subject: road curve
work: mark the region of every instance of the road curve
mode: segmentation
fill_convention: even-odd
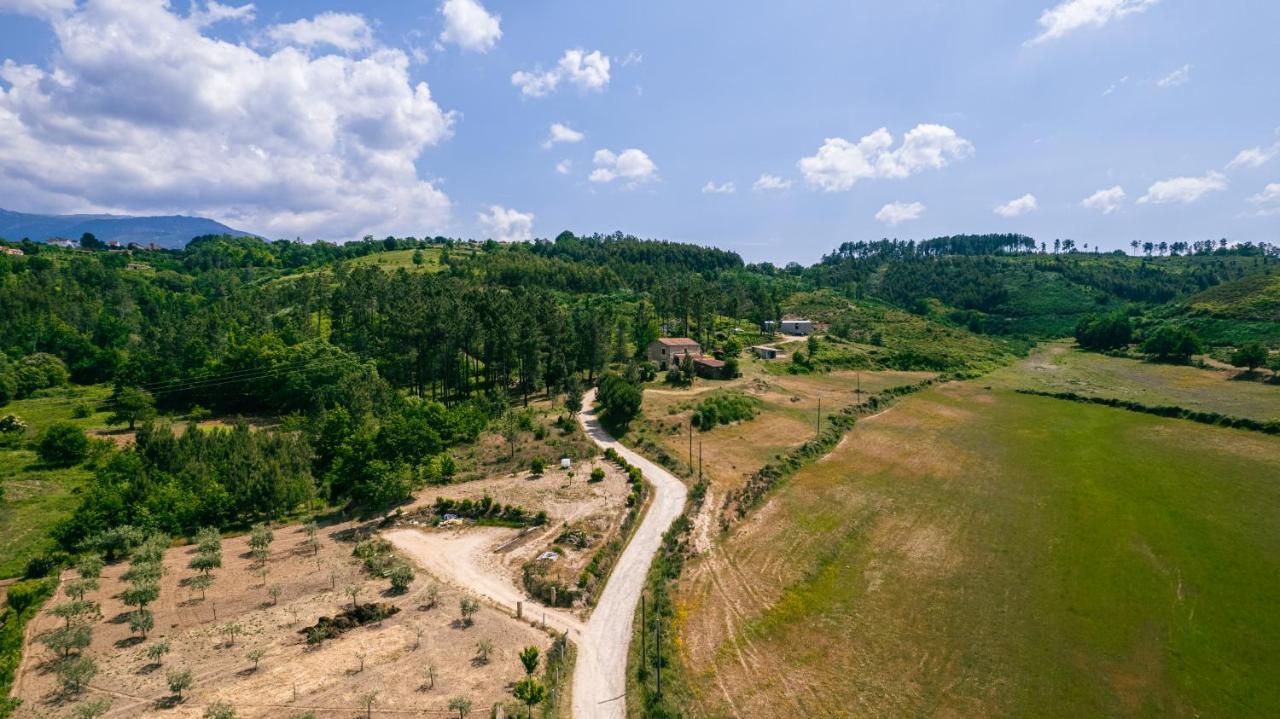
[[[630,463],[640,468],[653,489],[652,502],[614,568],[579,641],[572,686],[572,714],[575,719],[620,719],[625,716],[625,691],[628,653],[635,613],[652,560],[661,544],[663,534],[683,510],[687,495],[686,486],[669,472],[622,445],[601,427],[594,409],[595,389],[584,396],[579,420],[589,437],[602,448],[612,448]]]

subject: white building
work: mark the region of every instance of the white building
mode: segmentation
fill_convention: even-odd
[[[812,321],[805,319],[784,319],[781,324],[781,330],[783,334],[806,336],[812,334],[814,330],[814,326]]]

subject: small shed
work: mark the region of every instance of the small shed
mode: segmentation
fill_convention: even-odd
[[[779,349],[771,346],[757,345],[750,348],[760,359],[769,360],[775,360],[781,353]]]
[[[784,319],[782,322],[781,331],[785,334],[803,336],[807,336],[813,333],[814,329],[814,325],[811,320],[803,319]]]
[[[697,357],[693,359],[694,372],[700,377],[711,379],[725,379],[727,364],[723,361],[708,357]]]
[[[560,461],[560,468],[563,470],[569,470],[572,465],[571,459],[568,457],[563,457]]]

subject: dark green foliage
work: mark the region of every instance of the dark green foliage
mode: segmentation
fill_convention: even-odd
[[[530,526],[539,526],[546,523],[547,517],[545,512],[532,513],[519,506],[502,504],[494,501],[492,497],[486,494],[479,500],[464,499],[460,500],[438,497],[433,506],[434,513],[440,518],[447,514],[476,520],[478,524],[517,527]]]
[[[1128,317],[1122,311],[1103,315],[1088,314],[1078,322],[1075,329],[1075,337],[1081,348],[1093,350],[1111,350],[1127,346],[1132,338],[1132,327]]]
[[[1142,342],[1142,351],[1156,359],[1164,361],[1185,361],[1193,355],[1203,351],[1202,344],[1194,332],[1183,326],[1168,324],[1162,324]]]
[[[1231,356],[1231,365],[1239,367],[1245,367],[1251,372],[1267,363],[1269,352],[1260,342],[1251,342],[1239,347]]]
[[[604,417],[615,426],[625,427],[639,414],[643,398],[640,388],[615,373],[607,373],[601,377],[597,397]]]
[[[8,587],[6,604],[0,611],[0,719],[7,718],[17,706],[17,702],[9,697],[21,658],[26,624],[39,610],[44,601],[50,597],[56,588],[56,580],[47,579],[14,583]]]
[[[129,429],[133,430],[137,422],[147,420],[155,416],[155,399],[150,393],[138,388],[126,387],[119,391],[114,400],[114,409],[112,414],[107,420],[108,424],[127,424]]]
[[[311,449],[303,438],[291,433],[251,431],[247,424],[239,423],[229,430],[189,430],[178,437],[167,426],[141,425],[134,446],[111,456],[95,475],[74,515],[56,528],[55,534],[66,546],[73,547],[86,538],[122,525],[145,526],[173,535],[189,535],[206,526],[220,527],[259,518],[279,517],[315,496],[315,487],[311,472]]]
[[[87,454],[89,444],[88,439],[80,428],[73,424],[65,422],[59,422],[50,425],[39,437],[36,447],[38,456],[42,462],[54,466],[69,466],[83,461]]]
[[[761,404],[760,400],[738,392],[716,393],[698,403],[694,410],[692,421],[701,431],[708,431],[719,425],[749,420],[757,415]]]

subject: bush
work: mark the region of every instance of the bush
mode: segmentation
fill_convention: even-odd
[[[741,393],[720,393],[707,398],[698,404],[694,411],[693,422],[700,430],[707,431],[720,424],[725,424],[752,419],[759,413],[760,400]]]
[[[390,582],[393,593],[398,594],[402,594],[407,591],[414,579],[414,573],[411,567],[406,563],[402,562],[398,562],[391,567],[388,573],[388,578]]]
[[[603,468],[597,467],[591,470],[589,482],[599,482],[605,480],[605,472]]]
[[[546,471],[547,461],[544,457],[535,457],[531,462],[530,468],[532,473],[535,475],[541,475]]]
[[[41,435],[37,444],[37,454],[41,461],[54,466],[67,466],[75,464],[83,460],[87,454],[89,442],[83,431],[78,427],[70,423],[61,422],[50,425]]]
[[[89,417],[94,413],[91,407],[88,403],[81,402],[74,407],[72,413],[73,418],[80,419],[84,419]]]
[[[40,579],[48,576],[60,567],[66,561],[67,557],[64,553],[59,553],[55,555],[42,555],[31,558],[27,563],[23,575],[25,579]]]

